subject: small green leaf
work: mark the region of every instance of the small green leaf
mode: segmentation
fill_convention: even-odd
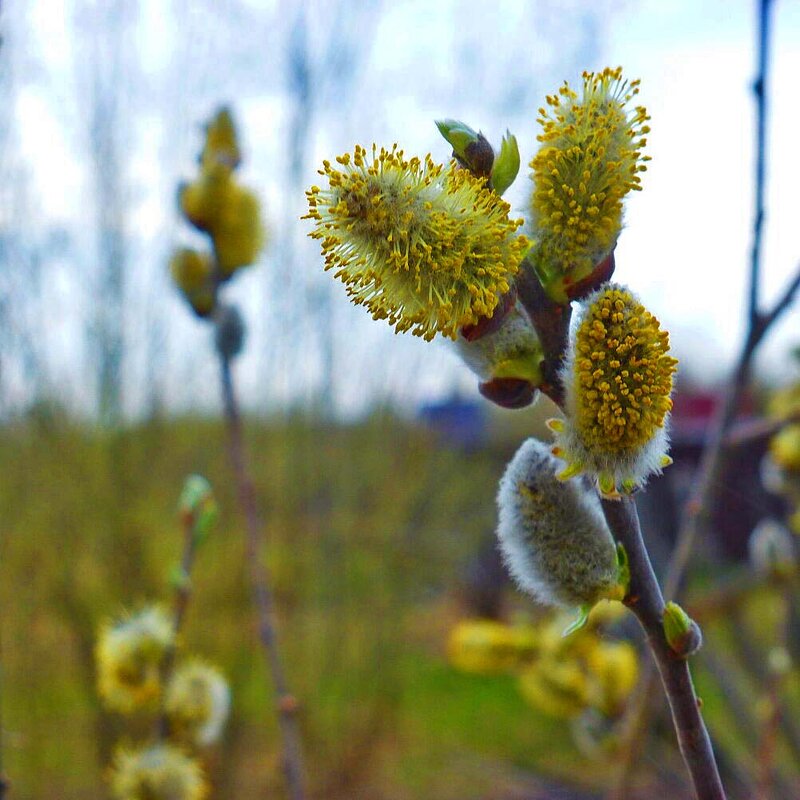
[[[452,147],[455,155],[463,160],[467,160],[467,146],[478,141],[478,133],[462,122],[451,119],[446,119],[434,122],[441,134]]]
[[[578,610],[578,614],[575,620],[566,627],[562,633],[562,638],[566,638],[573,633],[583,628],[587,623],[592,606],[588,605],[583,605]]]
[[[497,194],[502,195],[512,184],[516,178],[520,167],[520,156],[516,137],[508,131],[502,141],[500,151],[494,161],[491,174],[492,187]]]
[[[187,589],[190,585],[191,581],[190,577],[185,571],[181,565],[176,563],[171,567],[169,575],[169,583],[172,589],[176,591],[181,591]]]
[[[200,543],[205,539],[215,523],[218,515],[218,508],[210,483],[203,477],[199,475],[191,475],[186,479],[179,503],[179,509],[182,516],[191,522],[196,543]]]
[[[617,579],[619,584],[624,590],[624,596],[628,594],[630,585],[630,568],[629,561],[626,550],[621,543],[617,543],[616,551],[617,549]]]

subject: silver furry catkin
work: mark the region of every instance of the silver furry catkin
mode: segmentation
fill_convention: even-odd
[[[547,444],[531,438],[524,442],[508,466],[500,482],[498,497],[499,520],[498,535],[503,557],[509,571],[522,590],[544,604],[572,607],[593,605],[602,598],[620,598],[616,547],[601,512],[597,496],[586,489],[580,481],[562,482],[555,477],[562,468]]]

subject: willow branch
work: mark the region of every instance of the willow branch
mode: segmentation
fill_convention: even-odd
[[[674,653],[667,642],[663,626],[664,600],[643,541],[634,499],[624,496],[620,501],[602,500],[603,512],[616,541],[625,547],[630,567],[630,584],[628,593],[624,601],[637,618],[644,631],[666,692],[681,753],[691,776],[696,797],[700,800],[724,800],[725,796],[708,733],[700,711],[700,703],[695,692],[687,661]]]
[[[691,777],[696,797],[700,800],[724,800],[725,796],[709,737],[702,717],[686,660],[678,658],[666,642],[663,626],[664,600],[652,567],[641,533],[637,509],[632,497],[625,497],[620,501],[603,501],[603,511],[615,540],[622,544],[628,556],[631,576],[630,589],[625,601],[640,622],[660,673],[671,710],[681,753]],[[543,372],[546,384],[541,389],[563,407],[564,389],[561,379],[561,363],[567,348],[570,316],[569,306],[559,306],[547,297],[529,264],[525,263],[516,282],[518,296],[537,330],[544,352]]]
[[[732,425],[724,438],[724,448],[737,448],[765,441],[781,431],[784,427],[800,422],[800,412],[795,412],[778,419],[754,419]]]
[[[753,235],[750,264],[748,302],[749,317],[752,326],[758,316],[759,301],[762,231],[765,213],[764,204],[764,193],[766,162],[766,123],[768,94],[767,89],[770,35],[770,7],[773,0],[759,0],[758,38],[757,49],[758,55],[757,76],[753,85],[753,89],[756,101],[756,139],[755,184]]]
[[[163,656],[160,666],[160,685],[162,686],[160,714],[156,724],[156,736],[163,741],[170,736],[170,724],[165,705],[165,690],[174,672],[177,649],[177,639],[182,629],[191,595],[191,576],[196,552],[197,538],[195,534],[196,514],[190,512],[182,515],[184,541],[179,575],[176,582],[173,606],[172,634],[171,641]]]
[[[241,417],[233,380],[230,358],[218,351],[224,408],[228,434],[229,454],[237,485],[239,501],[244,513],[247,534],[246,545],[254,601],[258,616],[258,631],[271,673],[276,711],[283,748],[283,767],[290,800],[304,800],[305,794],[301,738],[296,714],[298,703],[289,690],[279,652],[274,621],[274,600],[267,569],[261,559],[261,536],[262,524],[257,510],[255,488],[247,467]]]

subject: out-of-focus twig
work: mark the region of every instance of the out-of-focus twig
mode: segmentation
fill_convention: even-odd
[[[753,592],[765,587],[784,587],[800,576],[800,572],[796,567],[793,572],[777,576],[763,576],[750,571],[737,573],[732,577],[702,593],[688,598],[686,604],[686,609],[693,619],[700,622],[717,618],[721,615],[735,610],[750,599]]]
[[[160,712],[156,725],[157,739],[166,740],[170,734],[169,718],[164,704],[166,688],[174,671],[177,648],[177,641],[183,626],[191,594],[191,575],[195,559],[197,540],[195,533],[195,513],[183,513],[182,518],[184,540],[179,572],[175,578],[172,629],[173,633],[170,644],[165,652],[160,665],[161,705]]]
[[[755,419],[732,425],[724,438],[724,447],[733,448],[745,446],[766,440],[781,431],[784,427],[800,422],[800,411],[778,419]]]
[[[274,601],[268,573],[261,559],[261,525],[256,502],[255,488],[247,467],[241,417],[233,380],[231,359],[218,349],[225,416],[227,425],[229,452],[237,486],[239,499],[245,518],[247,559],[249,563],[253,595],[258,617],[259,637],[266,655],[272,679],[277,715],[283,750],[283,766],[290,800],[304,800],[305,796],[301,741],[297,717],[298,703],[289,690],[278,647],[274,622]]]

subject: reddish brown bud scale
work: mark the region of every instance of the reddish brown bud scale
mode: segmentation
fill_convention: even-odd
[[[504,320],[508,314],[514,307],[517,297],[516,288],[512,287],[510,291],[505,294],[491,316],[481,317],[478,323],[471,325],[466,325],[461,328],[461,335],[469,342],[474,342],[500,329]]]
[[[568,299],[571,301],[581,300],[590,294],[612,278],[615,270],[615,261],[613,249],[607,257],[597,264],[593,271],[584,278],[576,282],[572,283],[568,275],[564,279],[564,286]]]
[[[518,378],[496,378],[490,381],[478,384],[481,395],[503,408],[512,409],[517,409],[526,407],[532,403],[536,396],[536,387],[527,380]]]

